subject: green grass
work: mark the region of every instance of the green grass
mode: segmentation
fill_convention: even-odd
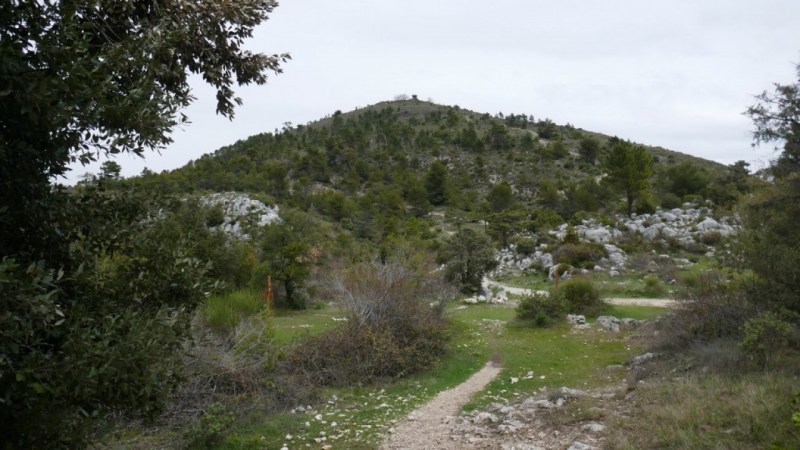
[[[432,369],[424,373],[393,382],[365,387],[356,387],[325,390],[325,401],[314,407],[312,412],[293,412],[263,417],[248,424],[238,424],[229,437],[219,448],[232,449],[250,449],[279,448],[285,444],[290,448],[304,447],[318,448],[323,444],[316,442],[325,433],[326,442],[337,448],[358,449],[371,449],[377,446],[393,420],[399,419],[443,390],[458,385],[483,366],[490,356],[488,341],[477,324],[454,321],[452,329],[451,351]]]
[[[343,323],[344,315],[337,307],[331,306],[326,306],[325,308],[294,311],[282,310],[276,311],[273,319],[273,323],[275,330],[275,339],[277,344],[283,345],[300,338],[321,333],[326,330],[334,327]]]
[[[713,449],[796,448],[800,442],[800,429],[791,423],[792,414],[800,409],[792,400],[800,393],[796,375],[787,373],[766,373],[760,372],[737,376],[716,374],[686,376],[639,387],[632,411],[612,422],[608,448],[632,449],[647,448],[692,449]]]
[[[381,384],[324,390],[321,401],[313,404],[311,411],[293,411],[265,416],[255,414],[236,422],[219,449],[250,449],[279,448],[286,444],[289,448],[317,448],[329,443],[333,448],[364,449],[376,448],[391,425],[440,392],[462,383],[492,358],[499,360],[503,367],[501,375],[466,405],[466,409],[477,408],[498,400],[534,394],[539,388],[566,386],[584,388],[616,380],[620,372],[605,372],[604,366],[624,363],[634,351],[618,335],[591,330],[574,332],[565,324],[549,328],[532,328],[515,322],[515,308],[505,305],[482,305],[465,307],[454,305],[446,312],[451,321],[449,351],[435,366],[425,372],[398,380],[389,380]],[[341,325],[332,318],[343,316],[337,308],[329,307],[319,310],[278,312],[274,318],[277,343],[285,345],[296,339]],[[649,318],[661,313],[662,309],[634,306],[614,306],[607,312],[622,317]],[[520,378],[517,383],[511,383],[510,377]],[[527,378],[528,371],[533,371],[533,377]]]

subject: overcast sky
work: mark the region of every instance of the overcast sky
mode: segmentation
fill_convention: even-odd
[[[281,75],[272,77],[267,85],[241,88],[236,92],[245,100],[232,122],[215,115],[215,93],[196,78],[192,84],[197,101],[186,111],[193,123],[174,133],[175,142],[159,154],[149,152],[145,158],[117,157],[125,176],[140,174],[144,167],[157,171],[176,168],[218,148],[254,134],[282,128],[284,123],[304,124],[339,110],[348,111],[406,94],[484,113],[522,113],[651,145],[655,145],[728,164],[741,159],[761,164],[773,154],[771,148],[751,149],[751,123],[742,113],[754,101],[753,97],[773,84],[795,82],[794,64],[800,61],[800,0],[678,0],[662,1],[622,0],[527,0],[404,0],[284,0],[249,43],[251,49],[269,54],[289,52],[292,56]],[[97,172],[97,165],[74,168],[68,181],[73,181],[86,171]]]

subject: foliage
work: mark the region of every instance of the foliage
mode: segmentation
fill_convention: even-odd
[[[653,298],[657,298],[662,297],[668,293],[667,288],[658,276],[650,274],[644,277],[644,286],[642,291],[643,297]]]
[[[544,208],[535,210],[533,214],[532,225],[535,231],[546,231],[564,222],[564,220],[558,213],[551,209]]]
[[[582,157],[586,162],[590,164],[594,164],[599,154],[600,150],[600,145],[599,141],[595,138],[591,136],[585,136],[580,140],[579,147],[579,151]]]
[[[447,170],[446,165],[441,161],[434,161],[425,177],[425,188],[428,194],[428,199],[431,204],[435,206],[440,206],[447,203],[449,186]]]
[[[767,311],[746,321],[744,325],[744,336],[740,344],[743,351],[754,361],[765,368],[769,367],[773,361],[776,354],[786,347],[794,331],[794,326],[783,317],[771,311]]]
[[[269,273],[275,283],[282,283],[284,298],[275,297],[285,302],[276,304],[294,309],[301,309],[305,307],[305,300],[299,290],[311,272],[312,256],[312,245],[308,242],[313,242],[312,234],[314,225],[310,218],[303,214],[284,214],[284,222],[270,224],[261,229],[260,242],[261,251]],[[261,285],[266,285],[266,278],[260,280]]]
[[[581,243],[566,243],[561,245],[552,252],[553,256],[554,262],[568,264],[577,267],[586,262],[596,262],[605,256],[605,251],[602,245],[594,243]]]
[[[7,255],[33,251],[24,240],[15,239],[19,229],[31,233],[47,215],[50,179],[65,173],[71,161],[89,162],[99,154],[133,153],[141,156],[145,150],[163,147],[171,141],[169,134],[175,126],[187,120],[180,112],[192,101],[188,82],[189,74],[200,74],[217,91],[217,112],[232,118],[235,104],[241,103],[232,90],[233,84],[266,83],[266,72],[280,72],[280,66],[289,56],[255,54],[242,48],[242,43],[276,6],[276,1],[214,2],[202,5],[162,2],[143,4],[129,1],[101,8],[94,2],[17,2],[5,4],[0,11],[0,51],[3,60],[2,103],[0,110],[0,130],[4,147],[0,155],[0,180],[4,193],[1,208],[5,209],[0,253]]]
[[[510,238],[527,227],[527,222],[524,211],[520,210],[505,210],[489,215],[486,220],[488,221],[487,234],[496,241],[503,247],[509,246]]]
[[[606,304],[602,300],[600,294],[596,287],[588,279],[582,278],[574,278],[566,280],[560,284],[558,288],[551,291],[551,296],[564,298],[563,299],[569,313],[575,314],[596,315],[600,313],[606,308]]]
[[[511,187],[507,182],[496,184],[489,193],[486,199],[490,210],[495,213],[503,211],[512,208],[515,202],[515,198]]]
[[[143,200],[127,194],[120,195],[87,190],[79,194],[61,197],[62,203],[51,205],[61,234],[61,243],[52,247],[50,256],[62,264],[58,270],[47,267],[46,260],[24,265],[14,258],[4,258],[0,272],[0,297],[3,307],[0,316],[0,383],[5,404],[0,413],[8,445],[21,448],[81,447],[94,425],[108,413],[117,411],[140,412],[151,417],[163,408],[166,396],[179,380],[178,352],[189,334],[190,312],[213,286],[206,277],[211,266],[198,258],[194,242],[185,235],[174,235],[168,232],[172,227],[169,217],[158,220],[150,216]]]
[[[187,449],[210,449],[215,447],[222,442],[224,436],[224,432],[232,426],[235,418],[234,414],[230,411],[221,403],[214,403],[205,410],[201,418],[184,432],[184,437]]]
[[[202,307],[202,314],[209,326],[216,329],[228,331],[232,329],[241,322],[243,318],[253,315],[265,307],[265,302],[257,292],[246,290],[238,290],[221,295],[216,295],[211,297],[206,300]]]
[[[417,372],[433,363],[443,352],[446,339],[443,314],[445,302],[453,296],[439,275],[426,262],[418,263],[402,258],[396,261],[364,263],[339,271],[334,277],[332,284],[333,295],[348,317],[347,325],[303,341],[288,351],[287,361],[310,382],[315,384],[340,386],[387,377],[399,377]]]
[[[676,294],[676,298],[682,302],[682,307],[675,310],[673,319],[662,323],[664,331],[658,345],[665,348],[678,349],[685,349],[687,345],[698,342],[709,342],[723,338],[741,339],[742,335],[742,325],[750,318],[757,314],[757,302],[750,298],[749,290],[742,289],[742,285],[732,283],[722,272],[710,271],[691,277],[687,286]]]
[[[516,243],[516,250],[518,254],[529,256],[535,253],[537,246],[537,241],[533,239],[528,238],[519,239]]]
[[[242,43],[276,6],[275,1],[107,3],[77,1],[69,2],[11,2],[0,6],[0,51],[3,75],[0,84],[0,185],[4,194],[0,203],[0,252],[3,256],[0,289],[0,396],[4,404],[0,414],[5,446],[15,448],[83,447],[94,425],[112,412],[142,412],[151,417],[160,409],[179,376],[175,355],[188,335],[188,322],[193,307],[213,288],[206,277],[213,267],[200,257],[203,250],[186,234],[174,234],[170,220],[161,220],[135,192],[108,193],[101,190],[117,182],[117,165],[105,163],[100,186],[89,184],[68,192],[50,185],[51,180],[65,173],[70,162],[89,162],[98,156],[127,152],[139,155],[170,143],[170,130],[187,119],[180,112],[192,101],[188,81],[190,74],[198,74],[217,91],[217,111],[230,118],[239,99],[234,96],[233,84],[266,83],[266,72],[279,72],[288,55],[267,56],[243,50]]]
[[[701,195],[710,181],[708,176],[703,169],[689,161],[684,161],[666,169],[664,174],[667,183],[666,187],[667,191],[682,198],[688,195]]]
[[[607,180],[613,185],[625,193],[627,204],[627,212],[629,216],[633,213],[633,201],[640,197],[649,188],[649,179],[652,174],[653,159],[642,146],[635,145],[629,142],[617,139],[612,142],[605,162],[605,167],[608,172]]]
[[[516,309],[517,318],[521,320],[530,321],[537,326],[545,326],[559,320],[563,319],[568,312],[568,308],[564,296],[556,295],[550,295],[543,293],[534,292],[533,294],[526,295],[521,298]]]
[[[497,265],[494,249],[488,238],[468,228],[462,228],[441,247],[438,260],[446,266],[444,271],[446,279],[457,284],[463,292],[471,293],[478,292],[481,288],[482,279],[486,273]]]
[[[800,229],[795,225],[800,218],[800,108],[800,64],[797,69],[798,82],[788,85],[775,84],[775,93],[764,93],[757,97],[759,102],[746,111],[755,124],[754,138],[755,144],[776,141],[783,143],[783,150],[770,169],[774,177],[773,183],[765,188],[746,203],[743,216],[744,229],[741,235],[741,246],[744,265],[754,271],[762,281],[757,290],[758,296],[769,301],[774,308],[785,308],[791,311],[800,312]]]

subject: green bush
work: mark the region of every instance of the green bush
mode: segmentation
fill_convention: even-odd
[[[558,297],[563,297],[569,313],[574,314],[581,314],[593,316],[599,314],[606,308],[606,304],[602,301],[599,290],[588,280],[584,278],[574,278],[565,281],[556,289],[551,294],[551,296]]]
[[[210,297],[206,301],[202,308],[202,316],[212,329],[227,331],[231,330],[235,327],[245,318],[252,315],[265,308],[265,302],[259,293],[251,290],[238,290],[236,291]]]
[[[560,246],[552,252],[554,261],[558,263],[562,263],[569,264],[573,266],[579,266],[583,263],[588,262],[596,262],[606,255],[605,251],[602,245],[594,243],[567,243]]]
[[[545,326],[564,317],[567,313],[567,307],[563,296],[555,295],[549,295],[541,293],[532,293],[534,294],[524,296],[520,301],[516,309],[516,315],[519,320],[531,321],[537,326]]]
[[[665,209],[671,209],[680,208],[682,205],[682,199],[677,195],[673,193],[669,192],[662,195],[661,198],[661,207]]]
[[[518,254],[525,255],[530,255],[536,252],[537,244],[536,240],[528,238],[524,238],[517,241],[516,246],[516,250]]]
[[[224,433],[233,423],[235,418],[234,414],[223,405],[219,403],[214,403],[208,407],[198,421],[184,432],[184,438],[188,449],[204,450],[214,448],[223,441]]]
[[[754,361],[765,368],[769,367],[773,361],[776,354],[786,347],[794,331],[793,325],[778,314],[770,311],[761,314],[744,322],[744,336],[740,344],[743,351]]]
[[[644,283],[644,287],[641,292],[644,297],[655,298],[663,297],[668,292],[666,287],[659,277],[655,275],[648,275],[643,278]]]
[[[542,208],[535,211],[533,215],[532,226],[533,224],[534,231],[546,231],[560,224],[564,223],[564,219],[554,210],[546,208]]]

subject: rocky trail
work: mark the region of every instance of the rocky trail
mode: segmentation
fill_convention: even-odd
[[[480,391],[500,373],[501,368],[492,362],[489,363],[463,383],[455,387],[440,393],[432,400],[411,413],[394,427],[383,443],[381,448],[387,450],[414,449],[459,449],[464,448],[462,443],[456,441],[451,438],[451,422],[459,412],[461,407],[476,393]]]
[[[646,298],[606,298],[603,300],[610,304],[615,305],[653,306],[655,307],[672,308],[678,306],[678,301],[670,299]],[[490,287],[494,287],[499,288],[510,294],[519,295],[530,295],[536,292],[541,292],[545,293],[548,291],[534,291],[529,289],[513,287],[493,280],[486,280],[486,284]]]

